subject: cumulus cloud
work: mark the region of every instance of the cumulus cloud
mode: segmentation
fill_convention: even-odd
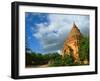
[[[48,14],[48,18],[49,22],[47,23],[48,22],[36,24],[37,28],[36,30],[38,31],[35,33],[33,33],[33,36],[37,38],[40,42],[41,46],[42,45],[44,52],[53,52],[59,50],[63,47],[64,40],[66,39],[68,34],[70,31],[72,27],[74,22],[75,22],[75,23],[79,28],[84,35],[84,33],[87,34],[89,33],[89,16],[87,15],[68,15],[52,14]]]

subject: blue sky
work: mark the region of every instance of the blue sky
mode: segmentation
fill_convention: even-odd
[[[28,48],[30,48],[33,52],[40,53],[44,53],[59,52],[63,46],[63,43],[66,38],[72,27],[74,22],[75,22],[75,23],[83,34],[88,35],[89,33],[89,29],[90,19],[88,15],[77,15],[63,14],[59,14],[43,13],[25,12],[25,30],[26,40],[25,40],[27,43]]]

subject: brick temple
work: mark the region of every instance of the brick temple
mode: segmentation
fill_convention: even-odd
[[[76,25],[75,23],[74,23],[72,28],[64,42],[64,43],[62,51],[62,55],[63,57],[66,53],[68,55],[72,54],[73,58],[74,58],[74,62],[77,63],[79,59],[79,42],[82,36],[82,35],[80,31]]]

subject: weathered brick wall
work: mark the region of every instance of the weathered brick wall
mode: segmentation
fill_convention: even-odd
[[[64,45],[62,51],[62,56],[64,56],[64,54],[69,54],[67,55],[71,54],[71,50],[72,52],[72,54],[74,55],[72,55],[74,59],[75,64],[77,61],[78,63],[79,55],[79,41],[82,36],[81,32],[80,31],[76,25],[74,23],[72,29],[70,32],[67,38],[68,39],[65,39]]]

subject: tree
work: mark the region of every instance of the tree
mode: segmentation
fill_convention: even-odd
[[[79,54],[80,61],[88,60],[89,62],[89,37],[87,36],[83,36],[83,37],[80,41]]]
[[[60,54],[58,57],[57,57],[51,60],[50,59],[49,66],[70,66],[74,64],[74,60],[71,53],[70,55],[66,54],[65,54],[63,58]]]
[[[28,65],[32,65],[32,58],[31,54],[26,53],[26,67]]]
[[[65,54],[63,60],[62,59],[63,63],[63,66],[67,66],[66,65],[70,66],[74,64],[74,60],[72,54],[67,55],[69,54]]]

